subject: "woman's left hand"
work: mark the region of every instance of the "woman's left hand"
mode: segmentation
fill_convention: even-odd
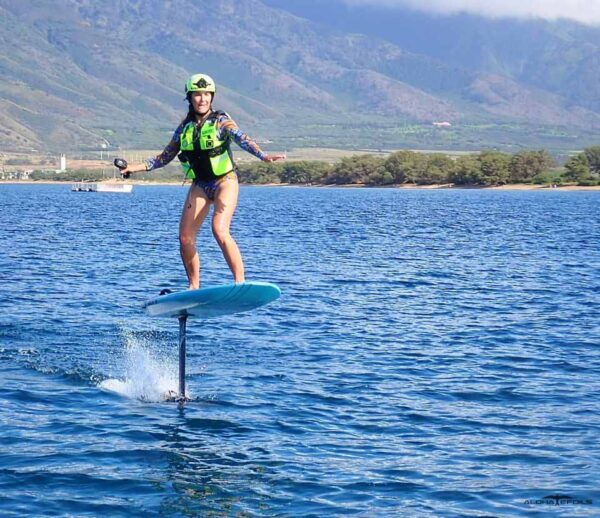
[[[279,160],[285,159],[287,155],[283,154],[278,154],[280,155],[266,155],[263,159],[264,162],[273,162]]]

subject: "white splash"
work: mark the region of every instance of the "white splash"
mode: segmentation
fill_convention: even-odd
[[[114,392],[126,397],[149,402],[158,402],[172,399],[178,392],[178,367],[174,362],[161,357],[157,353],[153,353],[147,345],[138,341],[135,337],[126,334],[126,348],[124,358],[124,379],[109,379],[102,381],[98,386],[104,390]]]

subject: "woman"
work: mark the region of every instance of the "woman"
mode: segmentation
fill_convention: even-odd
[[[212,220],[212,232],[233,275],[235,284],[245,282],[243,261],[238,246],[230,234],[230,226],[237,203],[239,187],[230,145],[232,139],[243,149],[265,162],[271,162],[284,158],[284,155],[269,155],[263,152],[258,145],[239,129],[235,122],[225,112],[213,110],[212,105],[216,89],[213,79],[206,74],[195,74],[187,81],[185,89],[189,107],[188,114],[175,131],[171,140],[161,154],[138,165],[128,167],[120,171],[123,175],[160,168],[172,161],[178,154],[186,175],[192,182],[184,206],[179,228],[180,253],[187,275],[190,289],[198,289],[200,285],[200,262],[196,247],[196,236],[213,203],[215,207]]]

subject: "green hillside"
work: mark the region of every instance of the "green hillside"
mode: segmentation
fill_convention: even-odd
[[[600,110],[600,99],[597,86],[600,79],[600,26],[583,24],[563,19],[551,21],[538,18],[488,18],[464,12],[456,14],[438,15],[412,9],[401,2],[387,4],[350,2],[346,0],[304,0],[300,2],[285,0],[262,0],[269,5],[285,9],[297,15],[342,32],[358,32],[384,40],[416,54],[423,55],[477,73],[502,75],[526,85],[556,94],[568,103],[597,111]]]
[[[594,141],[600,127],[600,115],[557,94],[499,74],[482,73],[429,56],[409,52],[395,44],[364,35],[343,32],[265,5],[258,0],[140,1],[38,0],[20,4],[7,0],[0,0],[0,148],[8,150],[59,150],[111,148],[157,148],[164,144],[186,109],[182,86],[190,72],[205,71],[214,76],[219,85],[216,105],[230,112],[242,127],[259,139],[273,141],[273,148],[323,146],[359,149],[393,149],[401,146],[432,149],[475,149],[492,146],[510,149],[541,146],[556,149],[580,148]],[[433,121],[451,121],[451,128],[434,128]]]

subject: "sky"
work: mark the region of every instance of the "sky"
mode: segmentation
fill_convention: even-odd
[[[464,11],[475,14],[492,17],[515,17],[522,18],[537,17],[547,19],[566,18],[589,24],[600,24],[600,0],[344,0],[350,4],[357,4],[395,6],[406,6],[423,11],[450,14]]]

